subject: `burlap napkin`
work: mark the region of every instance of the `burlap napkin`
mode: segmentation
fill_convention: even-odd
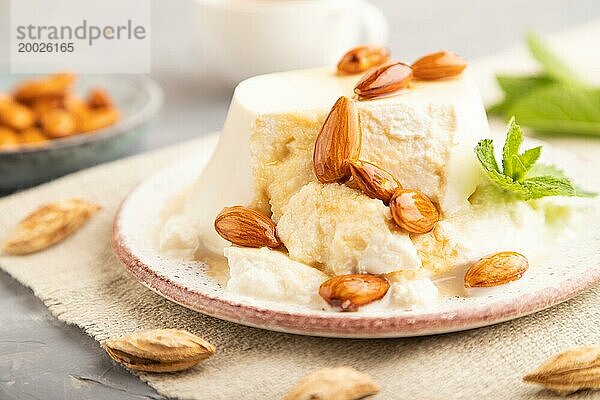
[[[460,333],[407,339],[365,340],[323,339],[270,332],[241,326],[207,317],[172,303],[153,293],[134,280],[112,255],[110,244],[112,219],[121,201],[138,182],[170,162],[185,157],[214,142],[214,138],[200,139],[163,150],[96,167],[0,200],[0,242],[22,216],[42,203],[72,196],[82,197],[102,205],[103,209],[90,223],[68,240],[46,251],[26,257],[0,257],[0,267],[35,293],[58,319],[77,325],[98,340],[147,328],[172,327],[188,329],[214,343],[219,349],[214,357],[192,370],[177,374],[141,374],[141,378],[165,396],[195,399],[279,399],[299,378],[315,368],[326,366],[349,365],[371,374],[383,389],[376,399],[536,399],[555,398],[549,393],[521,382],[521,376],[551,355],[573,345],[600,343],[600,287],[593,289],[568,302],[534,315],[498,325]],[[600,151],[600,143],[589,140],[556,140],[559,144],[589,156]],[[584,392],[570,397],[574,399],[599,398],[598,392]],[[600,168],[600,162],[589,167]]]

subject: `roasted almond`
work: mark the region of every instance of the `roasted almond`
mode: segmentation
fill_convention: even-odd
[[[380,199],[387,205],[396,190],[402,186],[400,184],[392,174],[372,163],[360,160],[350,160],[349,165],[353,180],[358,188],[371,198]]]
[[[0,102],[0,124],[15,130],[23,130],[32,127],[35,123],[36,117],[33,111],[27,107],[9,99],[2,99]]]
[[[188,369],[215,354],[215,346],[201,338],[187,331],[174,329],[156,329],[136,333],[131,335],[119,338],[106,340],[102,345],[109,356],[114,360],[133,370],[151,372],[174,372]]]
[[[591,389],[600,390],[600,345],[592,345],[588,346],[581,346],[567,350],[551,358],[534,371],[522,378],[526,382],[539,384],[550,390],[555,392],[560,395],[567,395],[580,390]]]
[[[101,207],[80,199],[70,199],[45,205],[44,205],[22,220],[6,242],[4,243],[3,250],[6,254],[17,255],[22,255],[36,252],[44,249],[61,241],[70,235],[86,223],[92,215],[96,213]]]
[[[76,132],[77,124],[76,120],[73,114],[65,110],[56,108],[47,112],[41,117],[40,123],[45,134],[52,138],[60,138],[72,135]]]
[[[43,97],[64,97],[74,82],[76,77],[72,74],[66,73],[61,73],[39,79],[26,81],[20,84],[14,91],[14,96],[16,100],[27,103],[36,98]]]
[[[33,127],[25,130],[20,133],[19,138],[20,142],[27,145],[39,145],[46,142],[50,139],[45,136],[41,130],[35,127]]]
[[[354,74],[363,72],[371,68],[382,64],[388,61],[390,54],[390,52],[388,48],[380,46],[370,46],[367,45],[354,48],[347,52],[339,61],[337,67],[338,72],[346,74]]]
[[[339,307],[344,311],[356,311],[360,307],[380,299],[385,295],[390,286],[387,280],[378,276],[366,274],[351,274],[349,275],[342,275],[333,277],[321,284],[319,291],[320,296],[333,307]]]
[[[358,158],[361,144],[361,136],[359,112],[353,101],[346,97],[340,97],[334,105],[326,119],[315,142],[313,157],[313,167],[316,178],[322,183],[344,182],[351,176],[348,164],[349,159]]]
[[[272,220],[259,212],[250,208],[242,206],[225,207],[215,219],[214,227],[218,234],[226,240],[238,246],[255,248],[264,247],[274,248],[279,247],[281,243],[276,234],[276,225]]]
[[[452,52],[441,51],[427,55],[419,59],[412,64],[413,75],[416,79],[427,80],[434,80],[452,77],[461,74],[467,65],[466,60]]]
[[[9,128],[0,125],[0,151],[8,151],[18,149],[20,141],[19,136],[15,131]]]
[[[520,279],[528,268],[528,261],[526,257],[516,252],[510,252],[506,251],[493,254],[480,259],[469,268],[464,278],[465,288],[482,287],[491,287],[500,285]]]
[[[107,91],[103,89],[99,88],[95,88],[88,93],[87,103],[90,109],[101,108],[113,108],[113,103]]]
[[[334,368],[325,368],[319,369],[300,379],[292,389],[284,396],[283,400],[356,400],[361,399],[379,392],[380,388],[369,375],[363,373],[349,367],[338,367]]]
[[[405,89],[411,81],[413,76],[411,67],[405,63],[399,62],[395,62],[382,65],[376,68],[371,70],[364,75],[355,86],[354,91],[361,99],[371,99],[388,95],[400,90]]]
[[[391,198],[389,206],[393,218],[396,224],[408,232],[421,234],[426,233],[432,230],[439,219],[439,213],[436,207],[433,203],[427,196],[420,192],[415,190],[398,189]]]
[[[81,112],[81,110],[73,111],[73,113],[76,117],[78,128],[81,132],[88,132],[104,128],[114,124],[120,119],[120,112],[115,108],[106,107],[104,108],[96,108]]]

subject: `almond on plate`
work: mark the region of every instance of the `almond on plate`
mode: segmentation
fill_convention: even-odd
[[[339,307],[344,311],[356,311],[360,307],[380,299],[385,296],[390,286],[387,280],[379,276],[366,274],[351,274],[336,276],[322,283],[319,290],[320,296],[333,307]]]
[[[115,108],[106,107],[104,108],[98,108],[90,109],[77,115],[77,121],[78,129],[82,132],[88,132],[104,128],[114,124],[120,119],[120,112]]]
[[[389,205],[392,216],[397,225],[410,233],[424,234],[431,231],[439,219],[439,213],[434,203],[424,194],[416,190],[398,189],[393,195]]]
[[[390,49],[380,46],[375,46],[363,45],[349,50],[340,60],[337,65],[338,72],[348,74],[354,74],[363,72],[371,68],[382,64],[388,61],[390,54]]]
[[[382,65],[367,72],[359,81],[355,86],[354,91],[359,97],[359,99],[371,99],[389,95],[395,92],[406,88],[412,79],[413,75],[411,67],[405,63],[399,62],[395,62]]]
[[[516,252],[505,251],[507,252],[499,252],[480,259],[471,266],[465,275],[464,280],[465,287],[469,288],[478,287],[491,287],[500,285],[520,279],[528,268],[528,261],[526,257]]]
[[[466,68],[467,64],[465,60],[455,53],[444,51],[437,52],[427,55],[419,59],[412,64],[413,75],[416,79],[427,80],[434,80],[452,77],[460,74]]]
[[[33,127],[22,131],[19,136],[19,139],[22,144],[33,145],[39,145],[46,142],[50,139],[45,136],[41,130],[35,127]]]
[[[15,131],[11,129],[6,127],[0,126],[0,150],[13,150],[18,149],[20,141],[19,136]]]
[[[397,188],[402,188],[400,184],[392,174],[372,163],[360,160],[350,160],[349,165],[352,176],[352,180],[358,188],[371,198],[380,199],[387,205]]]
[[[29,108],[10,99],[0,99],[0,124],[15,130],[21,130],[29,128],[35,124],[36,118],[35,114]]]
[[[60,138],[72,135],[77,131],[77,123],[74,115],[68,111],[57,108],[56,109],[50,110],[42,115],[40,123],[45,134],[52,138]]]
[[[271,219],[257,211],[247,207],[241,206],[225,207],[215,219],[214,226],[218,234],[226,240],[236,245],[243,247],[254,247],[252,248],[267,247],[274,248],[278,247],[282,244],[276,234],[276,228],[275,224]]]
[[[342,96],[336,102],[330,111],[315,141],[313,157],[313,167],[316,178],[322,183],[344,182],[350,177],[349,160],[358,157],[361,144],[361,135],[359,114],[356,106],[352,100]]]
[[[70,89],[75,80],[75,75],[68,73],[61,73],[38,79],[24,81],[14,90],[13,95],[16,100],[26,103],[36,98],[45,97],[64,97],[65,95]]]

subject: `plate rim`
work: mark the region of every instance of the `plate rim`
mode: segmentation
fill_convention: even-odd
[[[532,293],[527,293],[516,301],[506,301],[480,306],[456,309],[452,312],[431,312],[419,314],[392,315],[387,317],[347,313],[333,313],[329,315],[268,309],[270,308],[226,299],[190,289],[156,272],[139,257],[136,251],[127,245],[123,233],[122,220],[133,194],[146,184],[151,183],[153,178],[192,158],[191,156],[167,165],[147,177],[130,191],[120,205],[113,222],[111,243],[114,254],[132,276],[146,287],[165,298],[187,308],[215,318],[252,327],[274,331],[312,336],[343,338],[362,338],[366,339],[423,336],[461,331],[497,324],[532,314],[557,305],[571,299],[595,286],[600,280],[600,268],[589,266],[580,280],[571,279],[556,287],[547,287]],[[214,135],[206,135],[207,140]]]

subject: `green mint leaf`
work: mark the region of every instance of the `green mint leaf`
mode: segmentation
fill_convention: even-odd
[[[493,141],[489,139],[482,140],[476,145],[475,152],[480,162],[486,171],[500,173],[500,171],[495,157]]]
[[[600,135],[600,89],[591,89],[565,84],[552,84],[534,90],[513,103],[508,111],[517,117],[522,125],[527,126],[540,132],[591,135]]]
[[[498,83],[504,94],[504,98],[502,102],[493,105],[487,108],[488,113],[495,115],[506,116],[514,102],[531,91],[540,87],[556,82],[555,80],[547,76],[516,76],[498,75],[496,78]]]
[[[475,152],[481,164],[486,175],[491,182],[501,189],[508,191],[522,198],[530,196],[526,189],[522,187],[520,183],[514,182],[512,178],[503,174],[500,170],[495,157],[493,141],[490,139],[484,139],[479,142],[475,148]]]
[[[530,170],[534,165],[537,161],[541,155],[542,145],[537,147],[533,148],[526,151],[520,155],[520,160],[525,168],[526,172]]]
[[[536,76],[519,76],[497,75],[496,79],[500,87],[505,94],[507,96],[511,98],[517,98],[526,93],[537,88],[557,82],[548,76],[544,75]]]
[[[577,196],[577,192],[569,179],[565,178],[560,178],[549,176],[540,176],[527,179],[523,181],[522,185],[527,189],[530,194],[530,199],[537,199],[548,196]]]
[[[546,45],[538,35],[532,33],[527,36],[527,43],[530,51],[537,61],[541,63],[547,75],[552,78],[558,81],[579,84],[583,84],[583,83],[566,63]]]
[[[488,114],[488,115],[505,116],[508,110],[512,105],[512,104],[505,99],[505,100],[502,101],[487,107],[486,110]]]
[[[550,176],[558,178],[566,178],[564,171],[553,165],[537,163],[539,164],[536,164],[528,170],[527,177]]]
[[[493,142],[490,138],[479,141],[475,148],[476,155],[489,181],[497,187],[510,193],[522,200],[528,200],[537,199],[548,196],[568,196],[591,197],[597,194],[585,191],[573,185],[570,179],[565,176],[564,172],[553,165],[535,164],[541,154],[541,146],[536,147],[519,154],[519,149],[523,139],[523,133],[513,117],[509,124],[506,140],[503,149],[503,171],[500,171],[495,155]]]
[[[523,200],[527,200],[530,198],[530,194],[527,188],[526,188],[519,182],[514,182],[511,178],[506,176],[499,172],[495,171],[491,171],[485,170],[486,175],[493,185],[501,189],[511,193],[518,198]]]
[[[503,149],[503,156],[502,160],[503,170],[503,174],[515,180],[513,161],[513,156],[518,155],[520,146],[523,140],[523,134],[520,128],[516,123],[514,117],[508,122],[508,131],[505,143]]]
[[[574,186],[576,193],[575,197],[576,196],[579,197],[592,198],[597,196],[599,194],[597,193],[588,191],[584,189],[577,186]]]
[[[529,178],[544,176],[549,176],[551,177],[568,179],[564,171],[561,169],[553,165],[537,163],[527,173],[526,177]],[[574,187],[577,197],[595,197],[597,194],[593,192],[586,191],[585,189],[575,186]]]
[[[512,171],[512,175],[511,176],[513,180],[517,182],[521,182],[525,177],[527,171],[518,154],[513,154],[511,164]]]

